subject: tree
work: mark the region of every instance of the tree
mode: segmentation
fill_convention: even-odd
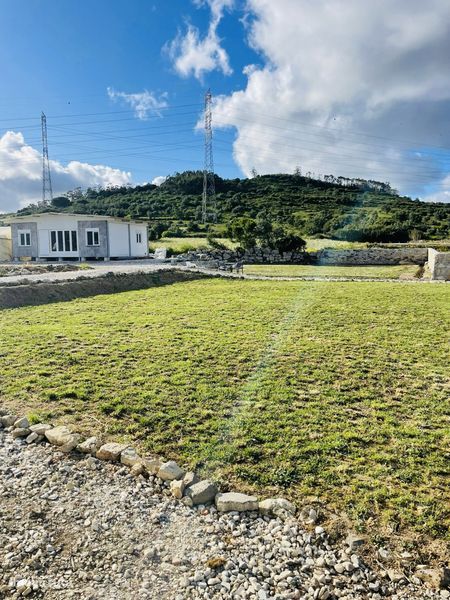
[[[228,224],[227,229],[227,234],[233,241],[237,241],[245,249],[250,249],[255,247],[257,242],[257,221],[248,217],[241,217],[235,219]]]
[[[56,208],[66,208],[70,206],[71,202],[69,198],[65,196],[56,196],[58,197],[54,197],[51,201],[51,205]]]

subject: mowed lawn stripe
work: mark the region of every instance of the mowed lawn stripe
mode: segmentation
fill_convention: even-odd
[[[449,536],[449,415],[448,345],[450,288],[446,286],[373,283],[249,281],[205,280],[69,302],[0,312],[0,400],[13,408],[76,421],[81,429],[104,427],[118,436],[138,439],[147,449],[188,462],[225,481],[240,481],[244,487],[278,488],[294,498],[316,495],[333,506],[346,511],[357,523],[377,521],[415,529],[441,537]]]

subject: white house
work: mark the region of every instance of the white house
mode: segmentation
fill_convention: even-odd
[[[12,258],[16,260],[26,257],[36,260],[82,260],[139,258],[148,256],[148,228],[146,223],[139,221],[131,221],[108,216],[48,212],[14,217],[8,220],[11,226]]]

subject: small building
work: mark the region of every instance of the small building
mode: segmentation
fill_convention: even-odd
[[[4,227],[0,226],[0,262],[7,261],[11,260],[11,231],[10,227]]]
[[[130,221],[108,216],[47,212],[30,215],[18,216],[8,219],[11,227],[12,255],[13,261],[28,257],[32,260],[99,260],[141,258],[148,256],[148,225],[141,221]]]

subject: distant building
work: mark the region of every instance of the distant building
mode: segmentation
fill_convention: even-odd
[[[10,218],[12,249],[12,259],[16,260],[26,257],[36,260],[84,260],[140,258],[148,256],[148,228],[146,223],[139,221],[130,221],[108,216],[59,213],[49,212]]]
[[[0,227],[0,261],[7,261],[11,260],[11,231],[10,227]]]

